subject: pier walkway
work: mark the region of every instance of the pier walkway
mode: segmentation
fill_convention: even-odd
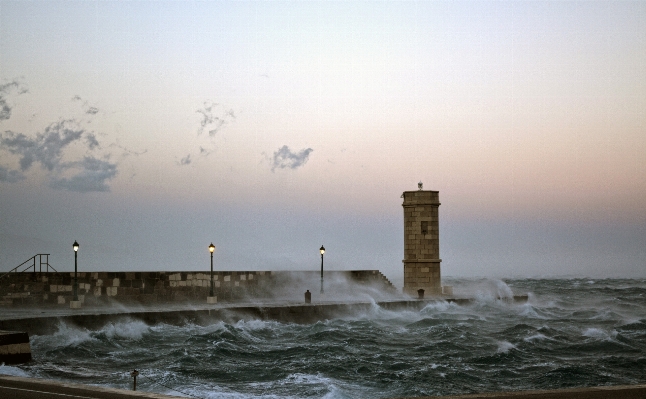
[[[176,396],[172,396],[139,391],[129,391],[125,390],[65,383],[55,381],[32,378],[28,378],[8,376],[0,376],[0,398],[7,399],[115,399],[124,399],[143,398],[162,399],[179,398]]]
[[[174,396],[138,391],[130,391],[118,389],[63,383],[54,381],[31,378],[0,376],[0,397],[4,399],[132,399],[140,398],[165,399],[179,398]],[[589,388],[517,392],[501,393],[487,393],[457,396],[429,397],[414,399],[642,399],[646,397],[646,385],[601,387]]]
[[[404,299],[374,302],[374,301],[337,302],[329,301],[312,303],[276,302],[262,302],[203,304],[136,305],[130,306],[118,305],[73,309],[57,307],[40,307],[0,308],[0,330],[24,331],[31,335],[50,334],[56,332],[60,322],[90,329],[101,328],[107,323],[125,319],[138,319],[150,325],[161,323],[180,325],[187,323],[206,324],[215,320],[221,320],[233,322],[244,319],[256,319],[303,323],[368,312],[377,309],[418,311],[430,303],[441,301],[455,302],[462,304],[470,303],[471,299],[463,298],[430,298],[421,300]]]

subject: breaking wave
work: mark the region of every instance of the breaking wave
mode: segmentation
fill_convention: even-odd
[[[138,390],[204,398],[334,398],[456,395],[478,392],[646,383],[646,280],[565,280],[455,280],[451,282],[457,295],[476,298],[472,303],[464,305],[442,301],[432,302],[419,311],[392,311],[379,307],[376,302],[364,313],[306,324],[286,323],[265,320],[221,321],[207,325],[189,324],[180,326],[161,324],[150,326],[136,320],[108,324],[97,330],[80,329],[61,323],[56,334],[31,337],[34,362],[18,367],[0,366],[0,374],[35,376],[57,380],[129,389],[132,382],[128,372],[139,369]],[[520,304],[507,301],[515,293],[529,293],[529,302]]]

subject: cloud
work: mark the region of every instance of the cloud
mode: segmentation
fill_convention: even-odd
[[[206,129],[210,137],[214,137],[221,129],[224,125],[228,124],[231,120],[235,119],[235,115],[232,109],[227,110],[223,109],[216,103],[206,101],[203,108],[197,110],[196,112],[202,115],[200,123],[200,127],[198,130],[198,135],[202,134]]]
[[[31,138],[21,133],[16,133],[9,131],[0,136],[0,148],[4,148],[13,154],[20,156],[20,167],[22,171],[26,171],[32,166],[34,162],[38,162],[45,168],[50,171],[54,170],[60,164],[63,150],[72,143],[79,140],[85,131],[78,126],[74,120],[64,120],[48,125],[43,133],[38,133],[35,138]]]
[[[227,125],[237,117],[232,109],[226,109],[216,102],[205,101],[202,108],[195,111],[201,115],[197,136],[201,136],[204,132],[208,133],[206,139],[209,142],[200,144],[197,151],[193,151],[185,157],[180,160],[177,164],[182,166],[191,164],[196,157],[205,157],[211,154],[215,149],[215,144],[214,140],[217,134]],[[202,137],[201,141],[206,140]]]
[[[8,83],[0,84],[0,121],[10,119],[12,113],[13,107],[8,101],[7,96],[11,94],[13,91],[17,91],[19,95],[29,92],[26,88],[21,82],[17,80],[12,81]]]
[[[190,154],[188,154],[188,155],[180,160],[180,165],[187,165],[191,163],[192,162]]]
[[[273,173],[276,168],[283,169],[290,169],[294,170],[304,165],[308,160],[310,153],[314,150],[311,148],[304,149],[297,153],[292,152],[287,145],[285,145],[273,153],[273,157],[271,161],[272,166],[271,169]]]
[[[25,178],[23,173],[17,170],[10,170],[7,168],[0,165],[0,182],[7,182],[11,183],[19,181],[24,179]]]
[[[145,149],[138,151],[131,150],[125,147],[120,145],[117,143],[112,143],[108,146],[111,148],[117,148],[121,150],[122,152],[121,156],[124,157],[132,156],[137,157],[141,155],[146,154],[149,150]]]
[[[89,105],[88,101],[83,100],[79,95],[75,95],[72,99],[72,101],[78,102],[82,102],[82,106],[85,113],[89,115],[96,115],[99,111],[100,110],[96,107],[92,106]]]
[[[56,177],[51,179],[49,186],[56,189],[85,193],[88,192],[104,192],[109,191],[109,187],[105,182],[117,176],[117,165],[104,160],[97,159],[93,157],[84,157],[82,161],[67,163],[62,165],[64,170],[73,170],[77,172],[69,178],[63,177]]]
[[[86,142],[89,149],[93,149],[97,147],[99,147],[99,143],[96,137],[93,133],[90,133],[86,135]]]
[[[28,171],[34,164],[39,164],[47,172],[52,188],[78,192],[103,191],[110,191],[106,182],[117,175],[117,164],[105,160],[97,159],[94,155],[86,154],[81,161],[64,162],[63,158],[71,152],[70,148],[74,145],[87,153],[101,147],[95,134],[86,130],[75,120],[61,120],[46,127],[43,132],[37,133],[35,137],[30,137],[24,134],[7,131],[0,135],[0,150],[4,150],[19,157],[19,164],[20,170],[11,170],[3,166],[0,170],[0,181],[14,182],[24,178],[22,172]]]

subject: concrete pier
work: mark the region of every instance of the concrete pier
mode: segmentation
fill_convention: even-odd
[[[99,387],[78,384],[64,383],[54,381],[35,378],[28,378],[8,376],[0,376],[0,398],[27,399],[45,399],[78,398],[97,399],[127,399],[138,398],[165,399],[178,398],[178,396],[174,396],[138,391],[131,391],[119,389]]]
[[[414,300],[404,300],[377,302],[361,302],[343,303],[329,302],[305,304],[284,303],[262,304],[232,304],[176,306],[155,307],[151,306],[126,308],[87,308],[72,310],[59,308],[54,311],[41,311],[41,309],[25,310],[18,312],[1,312],[0,329],[12,329],[40,335],[55,333],[60,322],[89,329],[98,329],[110,322],[126,319],[140,320],[150,325],[161,323],[180,325],[188,323],[207,324],[221,320],[232,322],[255,319],[303,323],[309,323],[342,316],[368,312],[375,305],[388,310],[419,310],[434,300],[429,299],[424,301]],[[460,303],[468,303],[468,299],[456,299],[447,299]]]
[[[587,388],[560,389],[554,390],[519,391],[517,392],[500,392],[476,394],[454,396],[428,397],[417,397],[414,399],[642,399],[646,398],[646,385],[635,385],[631,386],[607,386]]]
[[[50,306],[80,310],[80,308],[101,306],[108,307],[120,304],[126,306],[139,304],[161,306],[173,304],[232,302],[241,302],[249,300],[265,301],[275,297],[276,293],[284,292],[286,288],[299,290],[314,287],[319,281],[318,271],[219,271],[213,273],[213,296],[210,300],[210,274],[202,271],[179,271],[137,272],[78,272],[78,301],[73,301],[74,273],[53,272],[23,273],[13,273],[0,279],[0,308]],[[342,292],[350,289],[394,293],[398,291],[387,278],[377,270],[355,270],[347,271],[329,270],[325,272],[326,284],[335,283]]]
[[[145,392],[73,384],[41,379],[6,376],[0,376],[0,397],[4,398],[25,399],[59,399],[63,397],[69,397],[93,399],[127,399],[136,398],[169,399],[178,397],[168,395]],[[610,386],[587,388],[509,392],[500,392],[452,396],[414,398],[418,399],[642,399],[646,397],[646,385],[635,385],[633,386]]]
[[[57,308],[44,309],[38,308],[0,311],[0,329],[24,331],[32,335],[50,334],[56,332],[60,323],[91,329],[99,329],[109,322],[127,319],[138,319],[150,325],[161,323],[181,325],[186,323],[207,324],[221,320],[232,322],[255,319],[302,323],[311,323],[322,320],[368,312],[376,306],[388,310],[405,310],[418,311],[429,304],[443,301],[464,306],[474,301],[470,298],[431,298],[421,300],[397,300],[373,302],[360,301],[354,302],[323,302],[306,304],[302,303],[263,303],[219,304],[215,305],[203,304],[164,306],[134,306],[129,308],[119,307],[88,307],[74,310]],[[522,303],[527,300],[527,296],[518,296],[507,300]]]
[[[0,363],[11,364],[25,363],[32,359],[29,341],[29,337],[26,332],[12,331],[0,331]]]

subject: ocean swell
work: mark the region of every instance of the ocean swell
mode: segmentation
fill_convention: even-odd
[[[364,313],[307,324],[286,323],[261,320],[248,320],[231,323],[221,321],[206,325],[189,324],[181,326],[162,324],[150,326],[138,320],[110,323],[97,330],[78,329],[61,323],[55,334],[32,337],[33,362],[18,368],[2,366],[0,372],[129,389],[131,385],[130,370],[137,369],[142,373],[137,385],[140,390],[204,398],[322,398],[389,397],[468,394],[477,392],[646,383],[646,283],[641,280],[528,280],[455,280],[451,282],[457,292],[475,297],[473,304],[461,305],[440,301],[428,305],[420,311],[393,311],[380,308],[376,303]],[[529,303],[519,304],[503,300],[512,293],[531,293]]]

